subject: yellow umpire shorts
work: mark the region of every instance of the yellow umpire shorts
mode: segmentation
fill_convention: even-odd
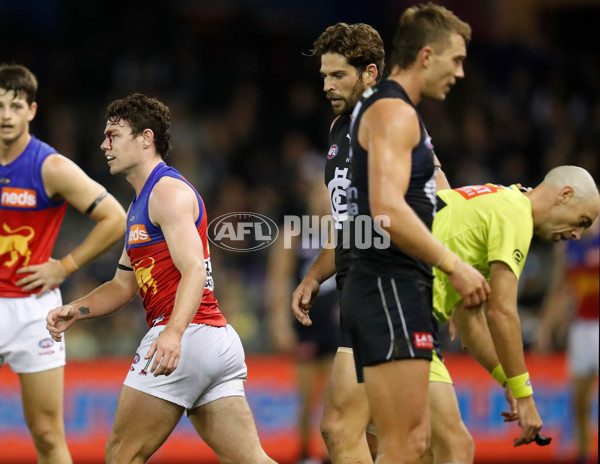
[[[430,364],[430,369],[429,382],[441,382],[446,383],[453,384],[452,380],[450,376],[449,372],[443,362],[439,358],[436,352],[434,350],[432,360]]]

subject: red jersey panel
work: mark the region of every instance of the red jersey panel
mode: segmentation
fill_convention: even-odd
[[[591,236],[584,235],[579,241],[569,240],[567,244],[566,257],[567,275],[575,297],[577,305],[577,317],[583,319],[599,319],[600,295],[600,232],[596,232],[596,234]]]
[[[126,242],[126,250],[133,266],[146,312],[146,318],[150,327],[157,325],[165,325],[171,316],[181,275],[172,260],[162,231],[150,221],[148,214],[148,200],[153,187],[162,177],[167,176],[181,180],[191,187],[197,196],[200,212],[196,225],[203,244],[204,257],[207,274],[207,278],[201,302],[192,322],[215,326],[225,326],[227,322],[218,308],[218,303],[213,293],[214,287],[207,236],[207,221],[204,204],[200,196],[179,172],[161,162],[152,172],[139,195],[133,201],[129,209]]]
[[[49,155],[58,153],[55,149],[32,136],[31,140],[24,152],[8,165],[0,167],[0,297],[25,297],[36,293],[40,290],[25,291],[16,285],[17,281],[23,278],[27,274],[16,274],[17,270],[23,266],[46,263],[49,259],[66,210],[66,201],[52,201],[46,194],[41,174],[42,164]]]

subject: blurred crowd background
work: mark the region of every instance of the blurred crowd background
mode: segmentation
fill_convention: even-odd
[[[264,214],[279,222],[284,214],[302,214],[309,184],[323,178],[328,129],[334,115],[323,94],[318,59],[308,56],[314,40],[326,27],[339,21],[369,23],[381,33],[388,52],[400,13],[414,2],[397,0],[360,2],[351,0],[173,0],[162,2],[78,0],[0,0],[0,62],[23,63],[39,78],[38,113],[31,132],[77,163],[92,177],[102,183],[127,207],[134,193],[124,179],[110,176],[100,144],[103,137],[106,104],[135,91],[160,98],[171,108],[174,149],[168,161],[188,178],[203,196],[210,219],[229,212],[246,211]],[[489,182],[535,186],[552,166],[572,163],[586,168],[600,180],[600,56],[597,33],[600,22],[600,2],[591,0],[439,0],[474,28],[465,66],[466,78],[454,87],[445,103],[423,101],[420,110],[452,186]],[[251,253],[232,253],[212,247],[213,274],[221,310],[239,333],[248,353],[273,351],[268,332],[269,314],[265,297],[265,280],[269,248]],[[111,317],[75,325],[67,335],[67,354],[71,359],[113,355],[132,356],[147,327],[141,302],[137,297],[131,304]],[[534,240],[520,285],[520,312],[526,349],[532,344],[552,268],[551,246]],[[112,277],[123,244],[71,277],[62,286],[64,301],[71,301]],[[71,251],[93,225],[71,208],[68,213],[53,255],[59,258]],[[444,333],[443,349],[459,349]]]

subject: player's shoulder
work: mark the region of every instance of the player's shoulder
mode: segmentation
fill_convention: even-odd
[[[393,98],[382,98],[373,103],[370,107],[366,109],[361,120],[361,125],[369,126],[369,130],[375,133],[388,134],[395,137],[408,138],[416,144],[420,135],[420,124],[418,116],[415,109],[409,104],[401,99]]]
[[[75,162],[63,155],[58,153],[50,153],[43,159],[41,164],[42,174],[44,178],[53,177],[60,177],[63,182],[68,182],[72,175],[77,175],[83,173],[80,167]]]
[[[398,98],[388,97],[384,97],[373,102],[365,111],[364,117],[371,118],[383,118],[387,119],[392,123],[400,119],[400,121],[414,121],[418,122],[418,116],[415,108],[407,102]]]
[[[158,206],[162,208],[164,205],[168,205],[168,208],[175,209],[182,204],[191,200],[196,201],[196,197],[197,193],[193,187],[181,177],[167,175],[158,179],[152,188],[149,197],[149,206],[153,208]]]

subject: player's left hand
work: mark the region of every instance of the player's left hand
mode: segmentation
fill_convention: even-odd
[[[511,422],[519,419],[518,411],[517,402],[510,388],[506,384],[505,389],[505,395],[506,399],[509,404],[510,408],[510,412],[501,412],[501,414],[504,418],[504,422]]]
[[[181,337],[174,331],[166,328],[152,344],[144,359],[151,359],[154,355],[154,360],[150,369],[154,376],[163,375],[168,376],[177,368],[181,353]]]
[[[41,288],[36,297],[39,298],[51,289],[60,285],[67,278],[67,273],[58,260],[50,258],[46,263],[36,265],[24,266],[16,271],[17,274],[29,274],[15,283],[25,291],[30,291],[40,287]]]

